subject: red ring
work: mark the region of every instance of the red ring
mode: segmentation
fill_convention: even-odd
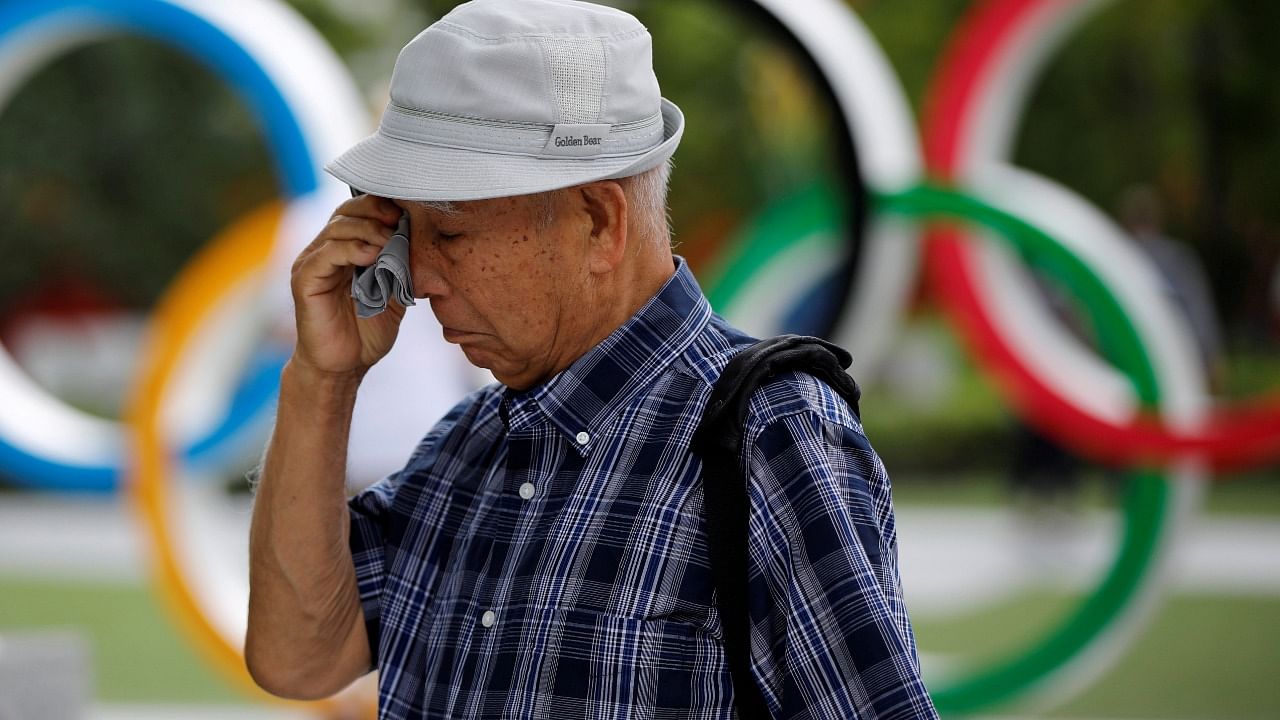
[[[933,228],[926,233],[926,260],[929,282],[976,358],[993,374],[1001,391],[1030,423],[1090,459],[1113,465],[1142,465],[1182,458],[1202,459],[1219,469],[1238,469],[1260,465],[1280,457],[1280,393],[1210,412],[1200,430],[1189,433],[1167,429],[1156,414],[1144,410],[1129,424],[1119,425],[1086,413],[1047,385],[1021,360],[1015,348],[1003,338],[978,294],[973,249],[959,230]],[[921,132],[926,166],[932,178],[944,183],[954,182],[965,128],[973,121],[974,96],[1004,45],[1037,11],[1064,0],[991,0],[975,7],[956,28],[927,91]]]

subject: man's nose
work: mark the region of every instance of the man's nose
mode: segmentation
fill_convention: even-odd
[[[411,243],[409,268],[415,297],[420,299],[424,298],[444,296],[447,292],[447,284],[440,270],[440,259],[439,254],[433,243],[429,241]]]

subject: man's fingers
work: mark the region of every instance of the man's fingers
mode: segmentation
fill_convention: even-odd
[[[400,216],[402,211],[394,202],[388,199],[372,195],[359,195],[345,201],[336,208],[334,215],[340,215],[370,217],[394,227]]]
[[[370,247],[379,250],[385,246],[394,232],[394,228],[389,227],[376,220],[364,217],[354,217],[335,215],[310,245],[301,252],[295,260],[293,267],[295,271],[312,255],[321,248],[333,243],[353,243]],[[365,265],[372,264],[372,260],[364,263],[355,263]]]
[[[347,268],[368,266],[374,263],[381,248],[374,244],[356,240],[329,241],[317,247],[311,252],[299,257],[294,267],[295,289],[298,294],[303,297],[330,291],[337,285],[336,279],[348,277],[344,274]]]
[[[385,245],[395,230],[395,226],[389,226],[378,220],[365,217],[338,215],[334,215],[320,235],[326,239],[335,240],[360,240],[380,246]]]
[[[333,229],[338,229],[340,239],[362,239],[368,242],[376,242],[376,238],[389,238],[397,225],[402,214],[402,210],[390,200],[376,196],[362,195],[343,202],[334,211],[325,227],[299,255],[306,255],[333,237]]]

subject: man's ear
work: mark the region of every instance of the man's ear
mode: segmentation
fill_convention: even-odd
[[[603,180],[582,185],[577,188],[582,194],[583,206],[591,221],[587,251],[590,271],[598,273],[611,272],[621,261],[624,256],[628,238],[628,208],[626,196],[618,182],[611,180]]]

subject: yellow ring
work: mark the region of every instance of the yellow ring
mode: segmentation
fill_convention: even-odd
[[[224,636],[205,615],[184,572],[173,542],[176,530],[169,520],[172,448],[161,422],[161,407],[186,347],[225,297],[246,283],[259,280],[265,271],[284,212],[283,204],[275,202],[253,211],[213,239],[180,273],[162,297],[148,322],[140,364],[126,404],[125,420],[130,431],[128,445],[133,462],[129,466],[131,497],[152,546],[152,576],[164,600],[204,658],[252,698],[315,710],[328,715],[350,717],[354,709],[362,716],[373,717],[377,710],[366,701],[353,703],[351,699],[303,703],[280,700],[259,689],[246,671],[241,640]]]

